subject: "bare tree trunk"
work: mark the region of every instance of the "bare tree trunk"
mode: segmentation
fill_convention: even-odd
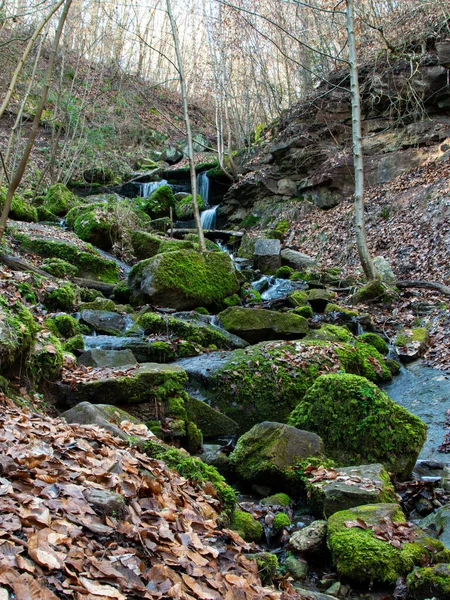
[[[187,97],[182,59],[180,49],[177,27],[172,13],[170,0],[166,0],[167,10],[171,26],[177,60],[180,85],[182,97],[184,117],[186,129],[191,182],[192,198],[194,213],[194,217],[199,239],[200,252],[206,252],[206,248],[197,200],[197,193],[196,174],[194,160],[194,155],[192,135],[189,116]]]
[[[370,280],[376,279],[377,273],[372,261],[368,247],[366,234],[364,208],[364,171],[361,124],[360,92],[359,88],[357,60],[355,43],[354,22],[354,0],[346,0],[347,26],[351,82],[352,129],[353,151],[355,186],[354,202],[355,214],[356,243],[361,264],[367,279]]]
[[[40,99],[31,128],[27,145],[24,151],[18,166],[13,176],[9,185],[2,213],[0,219],[0,241],[2,239],[11,206],[13,196],[23,177],[33,145],[37,135],[40,121],[46,102],[50,86],[53,68],[61,36],[64,26],[72,1],[73,0],[67,0],[60,17],[49,59],[44,85]]]

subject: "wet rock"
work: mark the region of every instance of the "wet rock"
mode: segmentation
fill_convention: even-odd
[[[230,456],[230,460],[234,465],[239,476],[245,481],[252,483],[263,483],[270,486],[275,486],[279,489],[300,486],[300,482],[293,478],[290,468],[298,461],[308,457],[321,456],[323,451],[322,439],[315,434],[307,431],[303,431],[281,423],[265,421],[256,425],[249,431],[239,438],[235,449]]]
[[[111,350],[93,349],[85,352],[78,358],[77,363],[80,365],[95,367],[117,367],[127,365],[136,364],[137,362],[136,358],[130,350]]]
[[[101,310],[82,310],[80,314],[80,322],[93,328],[96,332],[111,335],[119,335],[125,332],[133,323],[132,319],[127,315],[123,315],[113,312]]]
[[[281,245],[279,240],[260,238],[255,241],[253,260],[255,269],[259,269],[262,273],[269,274],[275,273],[281,266]]]
[[[282,264],[290,267],[298,271],[301,271],[310,267],[318,266],[315,260],[309,256],[300,252],[288,248],[284,248],[281,253]]]
[[[205,438],[209,438],[227,435],[231,436],[238,433],[239,426],[236,422],[220,412],[210,407],[206,402],[191,397],[185,401],[186,410],[190,421],[195,422],[202,432]]]
[[[230,307],[218,315],[225,329],[231,333],[237,335],[252,344],[262,341],[268,340],[291,339],[299,339],[305,336],[308,332],[308,321],[303,317],[290,313],[282,313],[263,309],[253,308]]]
[[[326,548],[327,521],[322,520],[312,521],[311,524],[293,533],[289,540],[289,546],[293,548],[296,551],[304,555],[318,555],[323,553]]]
[[[429,342],[429,336],[428,331],[424,328],[420,328],[410,329],[404,328],[397,333],[394,339],[394,345],[400,360],[405,363],[411,362],[419,358],[424,354]]]
[[[389,476],[381,463],[376,464],[337,468],[336,479],[320,481],[313,483],[306,483],[311,504],[315,514],[321,517],[329,517],[336,512],[367,504],[375,504],[381,502],[395,502],[396,496],[390,483]]]
[[[85,492],[86,501],[98,512],[105,515],[114,516],[122,514],[126,508],[125,499],[121,494],[112,492],[104,489],[95,489],[95,488]]]
[[[297,581],[303,581],[307,578],[309,568],[307,562],[290,555],[286,559],[284,562],[284,566],[287,571],[292,578]]]
[[[116,407],[109,404],[99,404],[95,405],[88,402],[81,402],[80,404],[64,412],[60,416],[70,423],[75,423],[85,425],[97,425],[109,431],[121,439],[127,440],[129,437],[118,425],[121,421],[126,420],[135,423],[140,423],[137,419],[128,413]]]
[[[419,527],[432,537],[436,537],[438,539],[450,550],[450,503],[441,507],[435,512],[430,514],[418,523]]]

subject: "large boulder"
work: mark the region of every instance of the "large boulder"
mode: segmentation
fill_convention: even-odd
[[[266,340],[299,339],[305,336],[308,332],[308,322],[305,318],[292,313],[284,313],[262,309],[252,308],[230,307],[218,315],[225,329],[233,334],[237,335],[252,344]]]
[[[144,260],[161,253],[170,252],[178,250],[194,249],[194,243],[190,241],[170,239],[164,238],[160,236],[142,231],[134,231],[131,235],[131,241],[134,254],[138,260]]]
[[[199,390],[210,401],[211,405],[239,423],[242,434],[261,420],[286,422],[292,409],[302,400],[305,393],[318,377],[324,373],[340,371],[361,374],[375,382],[386,381],[392,377],[383,357],[372,347],[354,340],[348,343],[313,340],[300,340],[291,342],[283,341],[263,342],[245,349],[226,353],[216,353],[197,358],[187,359],[181,363],[188,373],[190,383],[195,390]]]
[[[396,473],[399,478],[405,478],[410,474],[425,440],[427,428],[425,423],[389,398],[386,393],[365,378],[360,376],[341,373],[322,375],[317,379],[291,414],[288,422],[293,426],[315,432],[323,438],[327,455],[342,464],[352,464],[381,462],[390,471]]]
[[[238,474],[244,481],[272,486],[278,490],[285,489],[297,489],[301,488],[301,482],[296,476],[292,468],[295,464],[303,459],[311,457],[320,457],[323,452],[323,446],[321,438],[313,433],[305,431],[280,423],[265,421],[256,425],[249,431],[239,438],[235,449],[230,456],[230,461],[235,467]]]
[[[164,150],[159,159],[171,165],[176,164],[182,160],[183,156],[183,152],[174,146],[167,146]]]
[[[219,303],[225,298],[237,292],[240,287],[234,266],[229,255],[223,252],[207,252],[202,254],[192,250],[187,250],[161,254],[137,264],[131,271],[129,277],[129,285],[135,296],[153,304],[158,304],[171,308],[182,310]]]
[[[289,248],[284,248],[281,252],[281,256],[282,264],[291,267],[297,271],[301,271],[310,267],[317,266],[317,262],[314,259],[307,255]]]
[[[450,598],[450,564],[438,564],[427,567],[415,569],[407,578],[407,582],[408,590],[411,594],[414,600],[424,600],[431,599],[442,600]]]
[[[17,360],[25,356],[33,346],[37,331],[37,326],[31,313],[21,302],[17,301],[9,304],[0,296],[0,373],[4,371]]]
[[[137,363],[136,357],[133,354],[130,349],[124,350],[107,350],[96,348],[97,349],[92,349],[85,352],[78,358],[77,363],[80,365],[95,367],[106,367],[113,368]]]
[[[445,550],[442,543],[423,536],[416,526],[405,523],[405,517],[398,505],[389,503],[362,506],[343,511],[337,512],[328,519],[328,544],[339,575],[358,582],[394,584],[398,577],[408,574],[415,565],[426,564],[439,552]]]
[[[450,551],[450,504],[443,505],[437,511],[430,514],[419,522],[419,526],[426,531],[428,530],[433,537],[436,536]]]
[[[254,268],[259,269],[262,273],[273,274],[281,267],[281,245],[279,240],[273,239],[260,238],[255,241],[253,254]]]
[[[80,322],[91,327],[95,332],[111,335],[120,335],[133,325],[133,321],[129,315],[122,315],[115,312],[103,310],[82,310],[80,314]]]
[[[394,502],[396,498],[389,477],[382,464],[378,463],[370,465],[365,465],[335,469],[325,469],[321,480],[319,473],[315,479],[313,471],[313,483],[306,482],[309,502],[313,509],[315,515],[321,518],[327,518],[336,512],[363,505],[390,502]]]
[[[214,438],[220,436],[228,436],[237,434],[239,429],[238,424],[227,416],[212,408],[205,402],[195,398],[189,397],[185,402],[186,410],[189,420],[194,422],[199,428],[205,438]]]

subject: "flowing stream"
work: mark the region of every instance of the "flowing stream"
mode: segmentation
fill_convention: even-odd
[[[202,228],[207,230],[211,230],[215,229],[216,223],[216,213],[219,205],[217,205],[209,209],[202,211],[201,216],[201,222]]]

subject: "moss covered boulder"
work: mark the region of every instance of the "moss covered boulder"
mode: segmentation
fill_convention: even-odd
[[[323,453],[323,447],[322,440],[316,434],[280,423],[265,421],[256,425],[249,431],[239,438],[235,449],[230,456],[230,461],[235,467],[237,474],[245,481],[251,483],[262,483],[280,490],[298,490],[303,486],[292,468],[295,464],[303,459],[311,457],[321,457]]]
[[[190,219],[194,217],[194,210],[192,194],[189,194],[183,198],[178,200],[175,205],[175,213],[178,219],[185,220]],[[199,194],[197,194],[197,202],[199,211],[205,210],[205,204],[203,200]]]
[[[85,210],[71,209],[78,213],[73,220],[73,230],[80,239],[104,250],[110,250],[114,242],[118,235],[119,225],[117,220],[117,216],[108,204],[88,206]]]
[[[442,563],[427,567],[415,569],[407,578],[407,582],[408,590],[415,600],[425,600],[434,598],[437,600],[445,600],[450,598],[450,564],[446,564]]]
[[[0,297],[0,373],[3,372],[14,363],[27,355],[33,346],[37,331],[37,325],[31,312],[22,303],[17,301],[13,303],[7,302],[5,298]]]
[[[303,317],[290,313],[283,313],[264,309],[252,308],[230,307],[218,315],[225,329],[252,344],[266,340],[300,339],[308,333],[308,321]]]
[[[129,285],[135,296],[151,303],[181,310],[220,303],[227,297],[239,291],[240,286],[234,266],[228,254],[221,252],[208,252],[201,254],[193,250],[187,250],[164,253],[143,261],[134,266],[129,275]]]
[[[247,542],[260,541],[263,535],[263,527],[250,513],[240,510],[238,510],[234,513],[230,528],[234,530]]]
[[[323,438],[326,454],[341,464],[352,464],[381,462],[390,471],[396,473],[399,478],[406,478],[413,468],[426,437],[427,426],[417,417],[390,399],[385,392],[363,377],[346,374],[331,374],[320,376],[291,414],[288,422],[293,426],[315,432]]]
[[[301,400],[309,388],[319,376],[325,373],[340,371],[364,376],[375,382],[390,380],[392,376],[382,356],[371,346],[354,341],[350,343],[341,343],[316,340],[303,340],[292,342],[270,342],[260,343],[244,350],[237,350],[227,355],[224,361],[204,375],[206,379],[205,392],[210,399],[213,406],[239,423],[243,433],[262,420],[286,422],[290,413]]]
[[[38,222],[38,214],[37,209],[26,200],[17,194],[14,194],[12,200],[9,214],[9,218],[15,220],[27,222]],[[2,209],[7,195],[7,189],[4,187],[0,187],[0,210]]]
[[[79,201],[64,184],[59,183],[49,187],[42,206],[44,208],[54,215],[59,216],[65,215],[69,210],[79,203]]]
[[[381,281],[377,279],[372,281],[371,281],[357,290],[351,299],[353,304],[367,303],[368,301],[373,302],[382,302],[391,303],[395,294],[394,290]]]
[[[117,283],[119,276],[118,266],[114,261],[104,258],[90,246],[87,244],[80,246],[68,242],[53,238],[30,234],[19,233],[14,236],[20,243],[21,248],[26,251],[32,252],[44,258],[58,258],[73,265],[77,268],[76,275],[80,277],[97,280],[109,283]]]
[[[39,332],[34,346],[30,356],[30,367],[35,383],[44,382],[49,382],[57,380],[61,374],[63,363],[63,348],[59,339],[53,334],[49,332]]]
[[[358,336],[358,339],[363,342],[373,346],[375,348],[383,355],[387,355],[389,352],[389,347],[385,340],[378,335],[374,333],[368,332],[369,333],[364,333]]]
[[[397,333],[394,339],[394,345],[401,361],[405,363],[411,362],[417,359],[424,354],[429,342],[429,335],[426,328],[416,328],[412,329],[404,328]]]
[[[194,247],[194,243],[189,241],[181,240],[169,239],[153,234],[147,233],[143,231],[136,231],[131,233],[131,241],[134,254],[138,260],[142,260],[150,258],[161,253],[170,252],[178,250],[193,249]]]
[[[311,306],[314,312],[323,313],[327,305],[331,302],[334,297],[334,293],[325,289],[311,289],[306,292],[308,302]]]
[[[430,562],[436,554],[444,550],[443,545],[438,541],[422,536],[417,528],[411,524],[405,524],[405,517],[397,504],[377,504],[358,507],[336,513],[328,519],[328,542],[338,574],[358,582],[381,583],[394,584],[398,577],[406,575],[417,565]],[[407,533],[405,537],[396,536],[395,532],[399,524],[403,524],[403,531]],[[387,531],[384,540],[383,531]],[[395,543],[389,543],[393,539]]]
[[[141,207],[144,212],[153,217],[157,217],[168,216],[170,207],[175,207],[175,198],[172,189],[170,185],[161,185],[152,192],[149,197],[143,200],[141,204]]]
[[[210,407],[207,403],[195,398],[189,397],[185,402],[187,415],[190,421],[194,422],[202,432],[205,438],[212,438],[225,435],[234,435],[238,433],[239,427],[237,423],[225,415]]]

